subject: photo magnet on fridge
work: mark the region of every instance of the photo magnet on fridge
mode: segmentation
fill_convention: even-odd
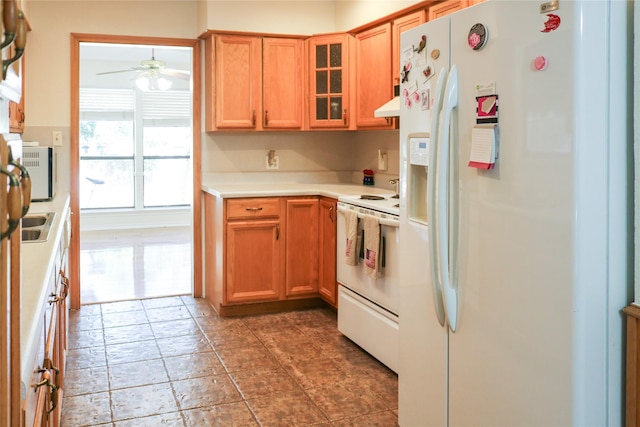
[[[491,94],[493,95],[480,96],[476,97],[476,123],[479,124],[498,123],[498,94]]]

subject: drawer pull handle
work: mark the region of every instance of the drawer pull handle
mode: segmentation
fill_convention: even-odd
[[[262,211],[263,208],[261,207],[245,207],[246,211],[253,212],[258,212]]]

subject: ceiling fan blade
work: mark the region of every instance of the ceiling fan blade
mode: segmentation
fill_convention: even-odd
[[[103,75],[110,74],[121,73],[135,71],[134,69],[131,69],[127,70],[122,70],[112,71],[96,73],[96,75]]]
[[[158,71],[161,74],[169,77],[180,78],[178,79],[189,80],[190,78],[190,73],[191,72],[182,70],[174,69],[162,69]]]

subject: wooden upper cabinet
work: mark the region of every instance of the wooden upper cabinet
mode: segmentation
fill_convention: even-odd
[[[375,110],[393,97],[392,64],[392,40],[391,23],[389,22],[359,33],[355,35],[356,65],[356,125],[358,129],[367,128],[393,128],[393,121],[386,118],[378,118],[374,116]]]
[[[393,46],[392,65],[393,81],[394,85],[400,83],[400,68],[401,70],[400,58],[402,53],[400,46],[400,35],[401,33],[426,22],[426,10],[421,10],[399,18],[394,20],[392,29],[393,31]]]
[[[304,41],[300,39],[272,38],[263,38],[263,112],[262,121],[264,129],[301,129],[303,125],[303,115],[305,99],[304,94],[305,69]]]
[[[346,34],[333,34],[312,37],[309,42],[309,127],[314,128],[349,128],[351,122],[350,117],[351,110],[350,103],[350,55],[353,36]]]
[[[464,8],[474,3],[474,0],[447,0],[429,7],[428,10],[428,20],[430,21],[449,14],[455,12]],[[475,3],[480,2],[476,0]]]
[[[206,65],[205,86],[206,112],[205,127],[206,131],[227,130],[302,129],[304,121],[304,95],[305,69],[304,41],[300,39],[272,38],[238,35],[214,34],[205,39],[205,61]]]
[[[262,71],[261,39],[257,37],[223,35],[210,36],[206,41],[206,62],[208,70],[205,80],[207,113],[205,122],[207,131],[219,129],[257,129],[260,125],[258,118],[262,115],[261,79]]]

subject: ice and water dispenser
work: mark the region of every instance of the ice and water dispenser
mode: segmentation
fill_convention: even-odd
[[[430,134],[426,133],[412,134],[408,136],[409,146],[409,166],[408,170],[409,180],[408,187],[409,193],[407,203],[409,220],[427,225],[427,190],[428,170],[429,152]]]

